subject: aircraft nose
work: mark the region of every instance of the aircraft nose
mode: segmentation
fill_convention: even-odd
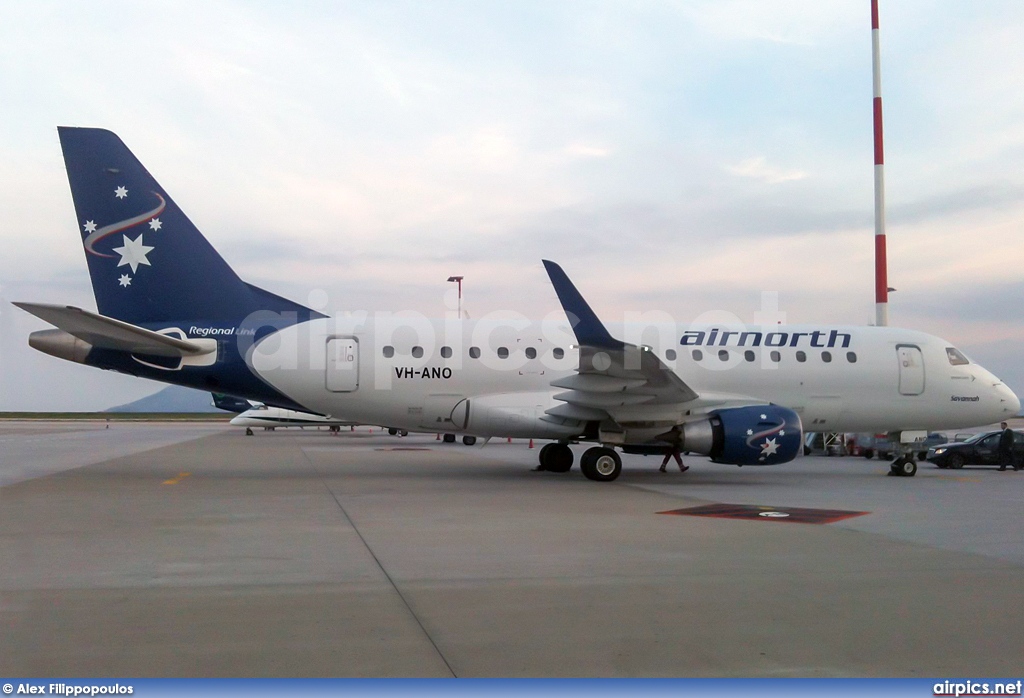
[[[1006,386],[1001,386],[1002,391],[1005,395],[1003,398],[1006,404],[1007,411],[1012,415],[1016,415],[1020,414],[1021,406],[1020,400],[1015,393]]]

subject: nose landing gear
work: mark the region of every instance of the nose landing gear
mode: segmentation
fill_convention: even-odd
[[[912,477],[916,475],[918,467],[913,454],[896,457],[898,458],[892,463],[889,474],[891,476]]]

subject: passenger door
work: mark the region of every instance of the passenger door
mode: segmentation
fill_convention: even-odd
[[[899,364],[899,394],[908,396],[919,395],[923,393],[925,386],[925,372],[922,352],[919,347],[912,345],[896,345]]]
[[[358,341],[353,337],[332,337],[327,340],[327,358],[325,382],[327,390],[334,392],[352,392],[358,389],[359,381],[359,364]]]

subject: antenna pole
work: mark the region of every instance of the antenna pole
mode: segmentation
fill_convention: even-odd
[[[885,218],[884,166],[880,58],[878,0],[871,0],[872,44],[873,86],[874,174],[875,251],[875,274],[876,326],[888,326],[888,293]]]

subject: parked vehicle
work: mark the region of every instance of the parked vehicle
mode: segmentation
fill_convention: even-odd
[[[929,449],[927,457],[928,461],[936,464],[940,468],[960,469],[965,465],[999,466],[998,444],[1001,431],[990,431],[977,434],[963,442],[955,442],[943,444]],[[1014,430],[1013,456],[1018,463],[1024,457],[1024,433]]]
[[[861,449],[861,455],[869,459],[877,455],[879,459],[888,460],[895,454],[899,452],[899,445],[889,439],[887,434],[856,434],[856,441]],[[926,438],[915,441],[909,445],[912,453],[916,454],[918,460],[923,461],[927,458],[930,448],[946,443],[948,439],[945,435],[937,432],[928,433]]]
[[[890,459],[893,452],[893,445],[886,434],[859,433],[855,437],[856,442],[860,449],[860,454],[866,458],[870,459],[877,455],[879,459],[886,460]]]

